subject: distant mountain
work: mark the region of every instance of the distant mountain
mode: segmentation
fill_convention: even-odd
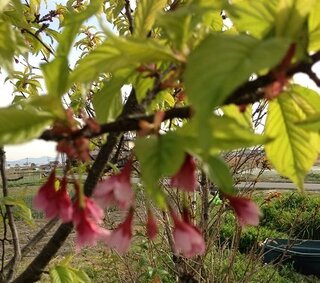
[[[50,161],[54,161],[57,160],[53,157],[43,156],[44,157],[34,158],[26,158],[18,160],[10,161],[12,160],[7,160],[7,165],[11,166],[15,166],[17,163],[19,166],[26,165],[31,165],[29,164],[34,163],[37,165],[41,165],[49,163]]]

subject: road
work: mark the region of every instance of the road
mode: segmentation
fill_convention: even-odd
[[[278,189],[281,190],[290,190],[297,189],[297,187],[292,183],[272,182],[257,182],[255,186],[255,189],[266,190]],[[320,193],[320,184],[310,183],[305,183],[304,186],[305,190],[310,191],[319,191]],[[245,187],[246,185],[245,181],[240,183],[235,186],[240,189]]]

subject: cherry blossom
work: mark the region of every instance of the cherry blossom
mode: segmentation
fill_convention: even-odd
[[[153,240],[157,234],[158,232],[158,227],[157,222],[154,216],[150,210],[148,210],[147,221],[146,225],[147,235],[150,240]]]
[[[46,183],[40,188],[38,193],[35,197],[33,201],[34,206],[38,209],[43,211],[45,213],[46,217],[50,219],[59,216],[63,222],[67,222],[71,221],[72,217],[72,203],[68,195],[67,190],[67,181],[65,175],[61,181],[59,190],[56,190],[55,185],[56,177],[55,170],[53,170],[50,175]]]
[[[190,258],[198,255],[202,255],[205,251],[205,243],[200,231],[192,224],[185,221],[179,219],[174,212],[171,212],[174,223],[173,236],[176,252],[181,254],[187,258]]]
[[[185,191],[190,192],[194,192],[198,186],[198,183],[196,173],[196,165],[191,155],[187,154],[186,155],[185,160],[180,169],[171,179],[170,184],[173,187],[177,187]]]
[[[107,236],[111,233],[108,230],[101,228],[98,224],[102,223],[102,221],[104,214],[102,209],[91,199],[84,196],[84,207],[81,206],[78,199],[74,204],[73,222],[77,233],[76,242],[76,248],[79,249],[84,246],[89,245],[95,245],[97,241]]]
[[[98,183],[94,191],[93,196],[97,203],[102,207],[108,207],[114,204],[118,205],[120,208],[125,209],[129,208],[133,201],[134,196],[130,179],[131,169],[131,159],[128,162],[120,173],[110,176],[109,178]]]
[[[226,194],[224,196],[228,199],[237,216],[240,225],[243,227],[247,225],[255,225],[255,226],[259,224],[259,219],[262,214],[259,208],[250,198],[234,196]]]
[[[132,237],[132,226],[133,216],[134,210],[131,208],[128,213],[127,217],[126,218],[116,229],[111,232],[110,236],[105,237],[105,241],[108,246],[115,249],[119,254],[123,254],[126,253],[131,243]]]

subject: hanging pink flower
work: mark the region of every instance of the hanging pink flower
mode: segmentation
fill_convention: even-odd
[[[104,215],[103,210],[92,200],[90,198],[84,197],[84,207],[80,207],[79,201],[76,201],[74,205],[73,222],[77,233],[76,240],[76,248],[79,249],[84,246],[89,245],[95,245],[97,241],[109,235],[111,233],[107,230],[102,228],[97,224],[101,223]]]
[[[59,216],[63,222],[67,222],[71,221],[72,217],[72,203],[68,195],[67,190],[67,181],[65,175],[61,181],[59,190],[56,190],[55,185],[56,177],[54,169],[50,175],[46,183],[40,188],[38,193],[35,197],[33,201],[35,208],[41,210],[45,213],[46,217],[50,219]]]
[[[129,160],[121,172],[110,177],[109,178],[98,183],[94,191],[93,196],[97,203],[102,207],[108,207],[114,204],[118,205],[121,209],[128,209],[132,203],[134,196],[130,179],[131,169],[131,160]]]
[[[131,208],[124,222],[121,223],[116,229],[111,232],[110,236],[105,237],[105,241],[107,245],[111,248],[114,248],[119,254],[123,254],[127,252],[131,243],[132,237],[132,226],[133,216],[134,210]]]
[[[173,187],[177,187],[182,189],[185,191],[190,192],[194,192],[198,186],[198,183],[196,173],[196,165],[191,155],[187,154],[186,155],[185,160],[180,169],[171,179],[170,184]]]
[[[157,222],[154,216],[150,210],[148,210],[147,221],[146,225],[147,235],[150,240],[153,240],[156,236],[158,232],[158,227]]]
[[[43,184],[40,188],[36,196],[34,197],[33,202],[34,207],[45,212],[47,218],[51,218],[55,216],[57,213],[57,209],[56,204],[52,202],[52,200],[56,192],[55,188],[55,184],[56,178],[55,170],[53,170],[50,175],[46,183]]]
[[[72,219],[73,211],[72,202],[68,194],[67,189],[67,181],[66,176],[64,176],[60,184],[60,189],[55,193],[55,197],[53,201],[55,201],[57,205],[58,209],[58,215],[62,222],[70,222]]]
[[[262,214],[258,206],[249,198],[234,196],[226,194],[224,196],[228,199],[237,216],[240,225],[243,227],[247,225],[253,225],[255,226],[259,224],[259,219]]]
[[[172,216],[174,223],[173,236],[176,252],[180,253],[187,258],[190,258],[198,255],[202,255],[205,251],[205,243],[200,231],[195,226],[190,223],[181,220],[177,217],[175,213],[171,211]]]

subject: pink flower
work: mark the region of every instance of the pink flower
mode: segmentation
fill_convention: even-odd
[[[40,188],[38,193],[35,197],[33,201],[34,206],[38,209],[44,211],[47,218],[53,218],[59,216],[63,222],[67,222],[71,221],[72,217],[72,203],[69,197],[66,189],[67,185],[66,176],[62,179],[59,190],[55,190],[55,179],[56,181],[55,171],[53,170],[48,179],[46,183]]]
[[[190,223],[183,221],[178,218],[174,212],[171,212],[174,223],[173,235],[176,252],[180,252],[181,254],[187,258],[190,258],[197,255],[202,255],[205,251],[205,243],[203,238],[200,232],[197,227],[196,227]]]
[[[190,192],[194,192],[198,186],[198,183],[196,173],[196,165],[191,155],[187,154],[186,155],[185,160],[179,171],[171,178],[170,185],[173,187],[177,187],[182,189],[185,191]]]
[[[102,207],[108,207],[113,204],[116,204],[123,209],[129,208],[133,201],[134,196],[130,180],[131,166],[131,159],[125,166],[121,172],[112,176],[105,180],[98,183],[94,191],[93,196],[97,203]]]
[[[157,222],[154,216],[150,210],[148,210],[148,216],[146,225],[147,235],[150,240],[153,240],[157,234],[158,232],[158,227]]]
[[[55,194],[55,199],[54,199],[57,204],[58,210],[58,214],[63,223],[70,222],[72,219],[73,211],[72,202],[68,194],[67,189],[67,181],[66,176],[64,176],[60,184],[60,188]]]
[[[119,225],[116,229],[112,231],[110,236],[105,237],[106,244],[110,247],[115,249],[119,254],[123,254],[126,253],[131,243],[132,237],[132,226],[133,214],[134,210],[131,208],[124,222]]]
[[[249,198],[233,196],[232,195],[224,194],[224,196],[228,199],[238,218],[239,224],[243,227],[247,225],[255,225],[255,226],[259,224],[259,218],[262,214],[258,206]]]
[[[84,196],[84,207],[81,207],[79,201],[77,200],[74,205],[73,221],[77,233],[76,242],[76,248],[79,249],[84,246],[89,245],[95,245],[97,241],[109,235],[111,233],[107,230],[102,228],[97,224],[101,223],[104,215],[103,210],[91,199]]]

